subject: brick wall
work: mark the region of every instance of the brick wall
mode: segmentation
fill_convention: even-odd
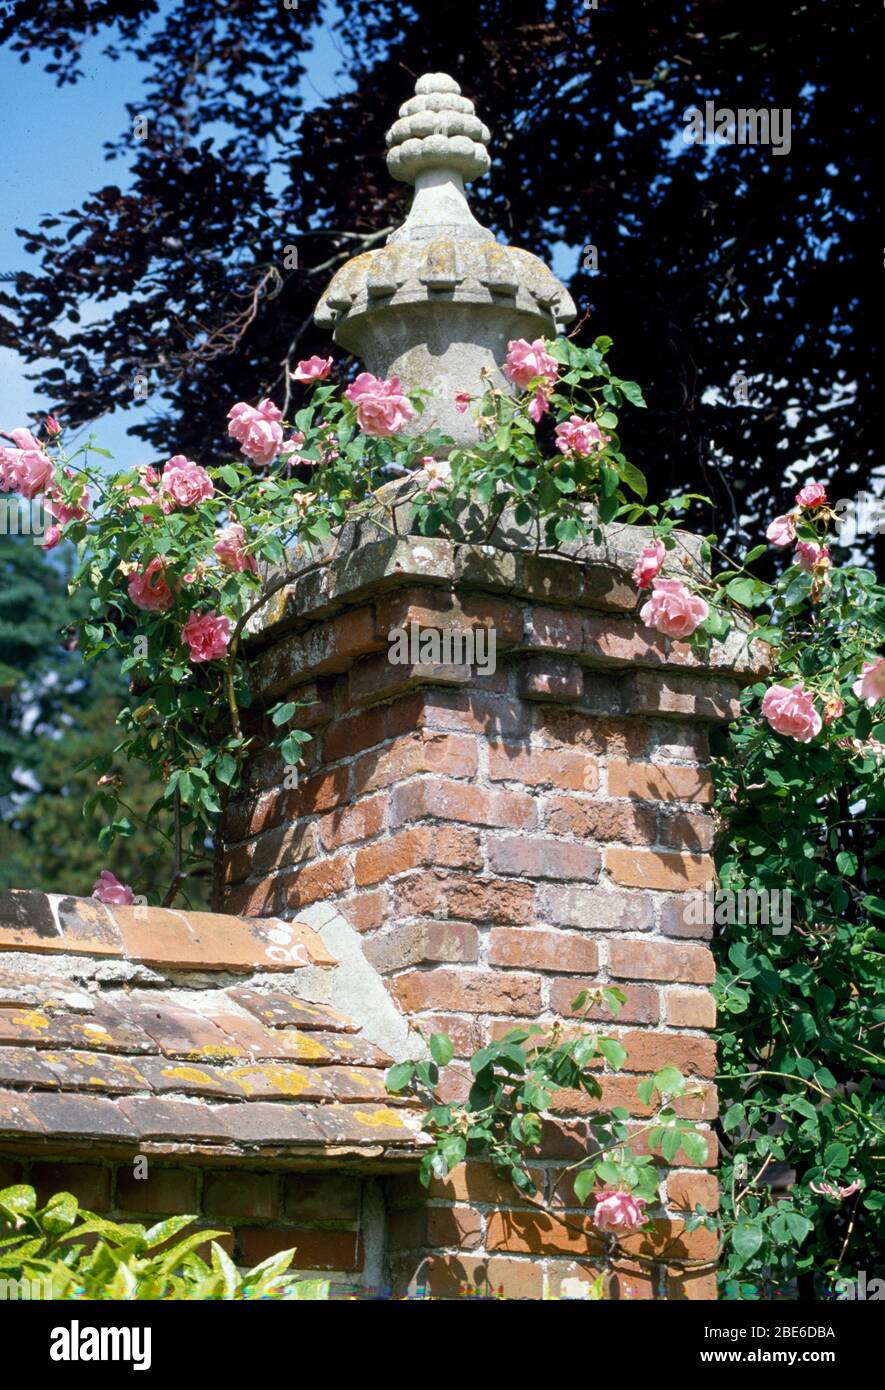
[[[365,954],[383,975],[396,1002],[424,1032],[449,1031],[461,1058],[518,1022],[566,1018],[582,984],[617,983],[628,995],[622,1015],[606,1030],[628,1049],[623,1073],[602,1075],[603,1104],[626,1106],[638,1131],[648,1110],[637,1097],[638,1080],[668,1062],[698,1081],[702,1095],[682,1103],[683,1112],[708,1124],[716,1115],[712,955],[703,939],[708,929],[684,920],[685,893],[712,882],[708,726],[733,716],[747,665],[718,651],[708,670],[687,647],[650,633],[633,616],[636,594],[624,573],[522,557],[504,595],[458,581],[458,564],[428,585],[407,581],[389,593],[389,571],[375,596],[363,584],[358,604],[281,634],[257,659],[258,683],[264,695],[304,699],[302,724],[314,733],[298,788],[288,788],[274,754],[254,760],[248,794],[230,808],[226,828],[226,907],[236,912],[290,915],[318,899],[333,899],[363,938]],[[590,1099],[564,1093],[556,1098],[538,1163],[546,1213],[521,1201],[480,1165],[471,1165],[425,1195],[406,1177],[389,1184],[388,1253],[398,1287],[444,1292],[486,1278],[512,1296],[560,1296],[596,1275],[604,1248],[560,1175],[586,1148]],[[714,1247],[706,1231],[683,1232],[683,1217],[697,1200],[714,1206],[717,1186],[710,1173],[683,1165],[663,1177],[656,1233],[624,1242],[632,1257],[613,1266],[608,1296],[715,1298]],[[388,632],[415,621],[423,628],[494,626],[498,669],[485,677],[466,667],[418,668],[389,663]],[[709,1132],[708,1170],[716,1167],[715,1137]]]

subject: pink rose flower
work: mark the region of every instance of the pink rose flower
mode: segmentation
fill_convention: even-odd
[[[852,687],[853,692],[858,699],[864,701],[871,707],[877,703],[880,699],[885,698],[885,657],[881,657],[872,663],[864,663],[861,674]]]
[[[458,413],[466,413],[472,398],[470,393],[465,390],[459,390],[454,395],[455,408]]]
[[[315,355],[307,359],[298,362],[295,371],[290,373],[291,379],[304,383],[308,383],[325,379],[329,375],[333,362],[332,357],[324,358]]]
[[[19,491],[26,499],[31,500],[48,487],[52,480],[54,469],[54,462],[42,449],[30,430],[17,427],[10,435],[17,447],[0,449],[0,491]]]
[[[40,548],[47,550],[54,548],[59,543],[62,533],[61,527],[57,525],[50,525],[44,530],[43,539],[40,544]]]
[[[545,385],[552,387],[558,378],[559,364],[546,350],[543,340],[539,338],[530,343],[524,339],[508,341],[508,350],[504,366],[504,375],[523,390],[540,378]]]
[[[59,524],[63,527],[69,520],[83,520],[87,515],[89,496],[88,489],[84,483],[79,493],[76,502],[66,506],[61,499],[60,491],[54,484],[46,489],[44,501],[46,508]],[[63,470],[67,479],[72,479],[76,476],[72,470],[67,468]]]
[[[645,547],[642,551],[632,576],[634,583],[641,589],[646,589],[650,587],[662,568],[665,560],[666,550],[663,542],[657,538],[650,546]]]
[[[214,495],[214,486],[208,474],[202,467],[180,455],[176,455],[169,459],[164,466],[161,483],[161,489],[177,506],[187,507]]]
[[[144,572],[133,571],[129,576],[127,586],[130,599],[138,607],[146,611],[162,612],[167,610],[174,604],[174,596],[165,579],[165,568],[162,559],[156,556],[148,565]]]
[[[135,901],[135,896],[132,888],[121,883],[110,870],[102,870],[93,888],[92,897],[106,903],[117,905],[132,905]]]
[[[796,546],[795,555],[796,562],[803,570],[811,571],[818,567],[823,567],[829,564],[829,547],[821,546],[813,542],[799,541]]]
[[[446,460],[440,461],[431,456],[424,456],[421,460],[422,469],[427,475],[429,479],[425,490],[430,493],[448,484],[451,478],[451,466]]]
[[[244,547],[244,530],[240,524],[233,524],[221,533],[213,549],[223,566],[236,572],[241,572],[247,569],[253,573],[257,573],[258,568],[255,556],[247,554]]]
[[[814,508],[827,504],[827,494],[825,485],[817,483],[810,483],[803,487],[796,495],[796,503],[802,508]]]
[[[360,373],[344,393],[347,399],[357,405],[357,423],[363,433],[370,436],[387,437],[400,431],[413,416],[414,411],[397,378],[387,380],[378,378],[367,372]]]
[[[599,1193],[596,1198],[593,1220],[598,1229],[619,1232],[628,1232],[636,1230],[644,1224],[646,1219],[643,1209],[647,1200],[638,1198],[627,1192],[612,1190]]]
[[[568,421],[562,422],[556,426],[556,447],[563,453],[571,452],[584,456],[588,455],[596,448],[602,448],[610,441],[611,436],[603,432],[594,420],[574,415]]]
[[[549,409],[549,401],[543,389],[539,387],[534,394],[528,408],[528,413],[533,422],[537,424]]]
[[[47,433],[51,436],[55,436],[60,435],[62,431],[62,427],[55,417],[51,415],[47,415],[45,422],[45,428]]]
[[[775,731],[804,743],[809,741],[820,732],[822,725],[821,717],[814,707],[812,696],[799,681],[793,688],[776,685],[769,688],[762,701],[762,715]]]
[[[795,538],[795,517],[789,513],[785,515],[775,517],[766,530],[766,538],[776,546],[783,547],[792,543]]]
[[[181,632],[182,644],[189,646],[189,659],[195,663],[220,659],[225,655],[230,639],[230,621],[227,617],[219,615],[214,609],[204,614],[193,613],[184,625]]]
[[[830,697],[825,703],[823,719],[824,724],[829,725],[844,714],[844,702],[838,697]]]
[[[670,637],[681,638],[689,636],[708,616],[708,605],[701,597],[689,591],[682,581],[654,579],[651,597],[640,610],[640,618],[645,625]]]
[[[283,431],[280,422],[282,415],[280,409],[268,398],[264,398],[256,408],[240,401],[228,413],[229,433],[239,444],[243,453],[260,467],[270,463],[280,451],[283,439]]]

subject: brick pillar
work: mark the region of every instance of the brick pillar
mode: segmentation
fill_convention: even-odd
[[[583,984],[616,983],[627,993],[626,1007],[608,1031],[628,1049],[624,1071],[603,1077],[604,1104],[626,1106],[638,1129],[648,1112],[636,1094],[641,1077],[670,1062],[701,1083],[703,1096],[683,1103],[684,1113],[708,1123],[716,1114],[711,955],[705,926],[683,921],[684,894],[712,881],[708,725],[735,716],[739,686],[750,668],[745,654],[718,647],[706,666],[688,648],[644,629],[635,615],[637,595],[629,576],[645,535],[622,527],[611,549],[573,560],[412,537],[371,541],[298,578],[278,597],[255,659],[255,682],[264,700],[302,699],[302,725],[313,733],[299,787],[286,789],[284,770],[272,754],[254,759],[247,794],[230,807],[225,830],[228,911],[292,916],[317,899],[332,900],[361,934],[366,956],[382,974],[399,1006],[425,1032],[448,1030],[462,1058],[518,1022],[569,1018],[571,1002]],[[541,1189],[557,1214],[541,1213],[475,1163],[425,1194],[409,1179],[395,1179],[389,1191],[388,1255],[398,1285],[448,1291],[486,1279],[512,1296],[568,1296],[596,1276],[603,1247],[567,1186],[551,1196],[559,1171],[586,1151],[589,1098],[559,1097],[538,1160]],[[683,1233],[683,1215],[698,1202],[715,1205],[715,1137],[710,1133],[707,1166],[674,1168],[664,1177],[657,1235],[629,1239],[631,1255],[617,1262],[605,1296],[715,1298],[712,1238],[703,1230]],[[484,676],[467,667],[408,667],[388,661],[388,634],[415,621],[423,628],[495,627],[498,669]],[[679,1260],[709,1261],[687,1271]]]

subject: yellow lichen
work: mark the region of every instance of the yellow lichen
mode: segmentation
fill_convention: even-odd
[[[370,1127],[383,1126],[401,1128],[406,1128],[403,1118],[395,1111],[380,1108],[373,1112],[365,1112],[357,1110],[352,1111],[353,1116],[361,1123]]]
[[[260,1087],[252,1082],[252,1077],[263,1078],[278,1091],[283,1094],[295,1097],[303,1093],[311,1085],[308,1073],[297,1069],[271,1065],[257,1065],[252,1067],[236,1069],[229,1074],[250,1095]]]
[[[208,1073],[196,1067],[179,1066],[161,1068],[161,1074],[172,1080],[178,1080],[185,1084],[196,1084],[217,1085],[215,1079]]]
[[[15,1028],[29,1028],[38,1031],[45,1030],[50,1027],[49,1019],[42,1013],[36,1010],[22,1010],[24,1011],[11,1013],[10,1021]]]

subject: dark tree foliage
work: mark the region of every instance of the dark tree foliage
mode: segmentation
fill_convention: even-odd
[[[493,170],[473,191],[477,212],[496,232],[549,258],[558,241],[570,247],[571,289],[587,314],[580,340],[604,331],[615,337],[614,365],[644,385],[651,409],[631,423],[630,452],[657,492],[690,489],[712,495],[716,506],[692,523],[734,534],[737,518],[749,517],[748,534],[793,500],[783,472],[793,462],[830,481],[834,499],[868,486],[874,451],[874,316],[861,302],[882,264],[873,218],[870,119],[865,103],[874,79],[874,7],[859,0],[779,4],[717,0],[600,0],[596,10],[576,0],[451,0],[443,5],[340,0],[336,10],[264,0],[92,3],[19,0],[0,33],[27,60],[44,60],[62,83],[78,80],[81,39],[99,34],[113,54],[133,49],[149,74],[146,98],[129,112],[149,119],[146,140],[125,132],[106,148],[121,164],[121,184],[94,191],[81,208],[35,219],[24,243],[41,257],[41,273],[20,273],[0,298],[0,340],[34,364],[48,403],[77,423],[132,400],[132,373],[148,374],[151,390],[136,430],[163,458],[178,450],[199,458],[229,452],[222,425],[229,403],[269,392],[284,403],[286,363],[330,345],[311,323],[313,305],[336,265],[402,217],[408,195],[385,172],[383,134],[421,71],[455,73],[493,131]],[[685,109],[711,100],[721,107],[788,108],[792,116],[789,154],[764,146],[690,147],[682,142]],[[320,24],[331,15],[344,70],[356,87],[305,114],[298,87]],[[748,379],[749,403],[734,401],[734,374]],[[589,245],[598,248],[598,273],[581,268]],[[285,268],[285,247],[297,246],[299,267]],[[109,306],[96,323],[93,302]]]

